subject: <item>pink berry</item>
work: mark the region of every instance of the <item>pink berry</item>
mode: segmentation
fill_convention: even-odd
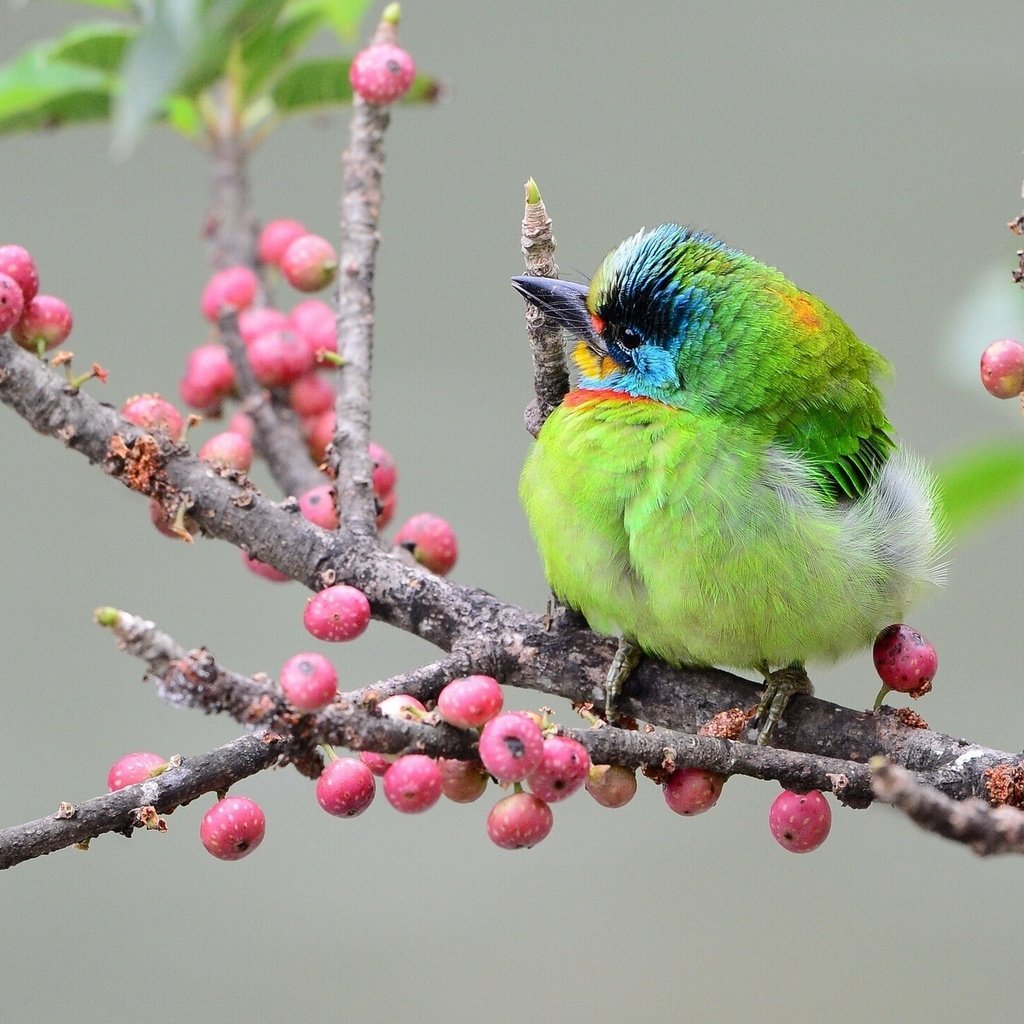
[[[37,294],[33,299],[25,304],[19,321],[11,330],[11,337],[22,347],[28,350],[38,352],[48,350],[63,344],[71,332],[73,325],[72,314],[67,306],[61,299],[48,295]]]
[[[420,513],[407,520],[394,535],[392,542],[395,546],[400,546],[409,550],[417,562],[439,575],[446,575],[453,567],[457,558],[457,542],[451,527],[444,518],[428,513]]]
[[[371,771],[373,775],[382,777],[393,762],[388,756],[372,751],[361,751],[359,755],[360,761]]]
[[[331,815],[348,818],[358,816],[369,806],[375,796],[376,786],[373,774],[368,767],[357,758],[345,757],[332,760],[326,765],[316,783],[316,797],[321,807]]]
[[[324,238],[311,234],[306,234],[294,240],[287,248],[281,258],[280,267],[283,276],[296,289],[305,292],[317,291],[329,284],[336,276],[338,264],[337,255],[332,245]]]
[[[476,763],[441,758],[438,762],[441,773],[442,792],[445,797],[456,803],[469,803],[479,798],[485,792],[489,779]]]
[[[278,309],[267,306],[247,308],[238,314],[238,325],[239,333],[243,341],[247,346],[260,335],[274,331],[286,329],[289,325],[288,317]]]
[[[663,785],[663,795],[669,808],[680,815],[691,816],[703,813],[715,805],[720,797],[727,776],[698,768],[688,767],[675,770]]]
[[[606,808],[619,808],[630,802],[636,792],[637,786],[635,771],[620,765],[592,765],[586,785],[586,789],[597,803]]]
[[[288,315],[288,325],[303,337],[314,356],[321,350],[337,352],[336,318],[334,309],[327,303],[319,299],[307,299],[297,304]]]
[[[873,645],[873,658],[876,671],[886,688],[909,694],[919,690],[926,692],[937,671],[937,654],[934,648],[919,632],[904,624],[894,624],[884,628],[878,635]]]
[[[500,712],[503,705],[503,692],[499,683],[492,677],[481,675],[472,675],[450,681],[441,691],[437,700],[437,709],[441,717],[452,725],[462,728],[475,728],[483,725]]]
[[[339,524],[338,512],[335,498],[336,492],[333,484],[325,483],[303,493],[298,500],[301,513],[306,519],[326,530],[336,530]]]
[[[321,710],[332,702],[337,692],[337,675],[333,666],[327,658],[317,653],[302,653],[289,658],[281,668],[278,680],[288,702],[301,711],[314,712]]]
[[[247,350],[250,364],[257,381],[268,388],[288,385],[297,380],[312,368],[312,357],[304,340],[292,330],[280,330],[261,334],[250,343]]]
[[[397,470],[393,457],[385,448],[371,441],[369,445],[369,455],[374,464],[373,479],[374,492],[381,498],[385,497],[393,491],[397,478]]]
[[[316,638],[328,641],[348,641],[356,638],[364,632],[371,618],[371,610],[368,600],[362,592],[348,585],[336,585],[322,590],[311,597],[307,603],[304,615],[304,623],[307,630]]]
[[[543,745],[543,758],[540,766],[527,775],[527,780],[532,792],[547,803],[557,802],[570,796],[585,784],[592,764],[587,750],[577,741],[571,738],[556,735],[545,738]]]
[[[254,453],[252,443],[243,435],[230,431],[224,431],[210,437],[200,448],[198,454],[200,459],[217,465],[245,472],[251,467]]]
[[[502,798],[491,809],[487,818],[487,831],[491,840],[502,849],[513,849],[530,848],[546,838],[552,829],[553,817],[550,807],[534,793],[520,792]]]
[[[235,371],[226,347],[216,344],[205,344],[192,350],[186,362],[185,372],[180,385],[182,399],[195,408],[203,410],[219,407],[221,401],[231,394],[235,383]]]
[[[486,769],[501,783],[519,782],[541,765],[544,755],[544,741],[540,727],[531,719],[514,711],[497,716],[487,722],[483,729],[479,742],[479,755]]]
[[[134,784],[145,781],[152,776],[153,769],[166,767],[167,759],[157,754],[149,752],[134,752],[125,755],[118,759],[111,767],[108,772],[107,779],[108,791],[113,792]]]
[[[0,272],[14,280],[22,294],[23,304],[28,305],[37,294],[39,285],[38,273],[34,260],[28,251],[19,245],[10,244],[0,246]]]
[[[376,518],[376,525],[378,530],[382,529],[387,526],[393,517],[396,509],[397,501],[397,495],[395,491],[391,491],[382,497],[378,498],[378,510]]]
[[[386,698],[378,703],[377,708],[382,715],[394,719],[413,721],[419,720],[426,712],[424,705],[414,696],[407,694],[398,694]]]
[[[253,558],[243,551],[242,556],[243,562],[249,570],[254,574],[272,582],[287,582],[292,578],[268,564]]]
[[[184,435],[185,423],[181,413],[168,401],[157,394],[144,394],[129,398],[122,407],[121,414],[129,422],[149,432],[162,432],[175,441],[180,441]]]
[[[0,334],[4,334],[20,321],[24,305],[24,300],[21,290],[15,280],[6,274],[0,273]]]
[[[229,429],[234,432],[238,433],[252,441],[255,435],[255,426],[252,419],[248,414],[241,412],[236,412],[231,417],[229,421]]]
[[[980,362],[980,372],[983,385],[990,394],[1001,399],[1009,399],[1021,394],[1024,389],[1024,345],[1013,339],[1000,339],[988,345],[982,354]]]
[[[386,771],[383,781],[384,794],[391,805],[403,813],[420,813],[432,807],[440,798],[442,790],[441,772],[435,760],[425,755],[411,754],[399,757]]]
[[[332,383],[324,377],[314,371],[309,371],[299,378],[290,385],[288,398],[290,406],[298,416],[305,418],[333,410],[336,399],[336,392]]]
[[[806,853],[818,848],[828,836],[831,824],[831,810],[824,796],[818,790],[800,794],[786,790],[777,797],[770,808],[769,826],[774,839],[789,852]]]
[[[230,267],[213,274],[205,287],[201,301],[201,307],[204,317],[215,324],[223,311],[240,311],[252,306],[258,292],[259,282],[254,272],[248,267],[239,265]]]
[[[306,421],[307,441],[311,456],[318,461],[323,459],[325,454],[327,445],[331,443],[333,439],[336,420],[335,410],[332,408]]]
[[[306,227],[300,222],[290,219],[279,219],[268,222],[262,229],[258,241],[258,253],[260,261],[266,264],[277,265],[291,242],[307,233]]]
[[[259,846],[265,835],[266,821],[264,813],[258,804],[246,797],[230,796],[217,802],[203,817],[200,829],[201,841],[208,852],[219,859],[233,861],[245,857]]]
[[[377,104],[388,104],[403,96],[409,89],[415,76],[415,64],[408,52],[395,44],[386,43],[368,47],[356,55],[350,67],[349,78],[354,91],[368,103]]]

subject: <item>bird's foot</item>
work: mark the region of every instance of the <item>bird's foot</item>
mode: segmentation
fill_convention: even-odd
[[[625,682],[642,659],[644,654],[637,645],[626,637],[619,638],[617,649],[607,674],[605,688],[605,710],[606,718],[610,723],[616,716],[616,704]]]
[[[758,667],[765,679],[765,688],[758,706],[756,718],[760,725],[757,743],[763,745],[770,743],[774,732],[789,702],[795,695],[813,695],[813,687],[803,665],[796,663],[772,672],[766,663]]]

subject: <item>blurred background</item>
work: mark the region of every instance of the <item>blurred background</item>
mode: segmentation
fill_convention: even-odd
[[[1022,295],[1009,281],[1018,242],[1004,227],[1021,209],[1024,133],[1017,6],[908,2],[897,5],[493,3],[405,0],[402,40],[422,68],[448,83],[445,103],[396,110],[390,131],[379,269],[374,434],[399,462],[399,516],[429,509],[454,523],[462,550],[453,577],[539,611],[548,595],[516,496],[532,380],[519,299],[507,282],[518,271],[522,182],[535,175],[554,221],[563,276],[581,278],[627,233],[671,219],[714,231],[824,298],[895,364],[888,408],[905,441],[932,461],[991,438],[1024,438],[1018,405],[989,398],[977,382],[977,355],[992,338],[1020,330]],[[292,770],[261,775],[236,788],[263,804],[270,824],[262,849],[240,864],[218,863],[197,842],[204,801],[173,814],[167,835],[112,836],[17,867],[0,877],[3,1016],[11,1022],[218,1019],[486,1019],[788,1021],[1007,1019],[1020,1015],[1012,965],[1024,909],[1019,858],[981,860],[882,807],[856,813],[837,806],[830,841],[808,857],[785,854],[766,828],[775,786],[736,777],[713,812],[692,820],[670,814],[652,783],[616,813],[580,795],[556,807],[553,834],[532,852],[499,852],[483,831],[491,798],[403,818],[381,798],[353,822],[321,813],[309,782]],[[143,502],[0,407],[4,665],[0,824],[15,824],[103,791],[108,765],[128,750],[197,753],[238,736],[239,726],[160,705],[140,671],[91,620],[96,605],[112,604],[153,619],[187,647],[206,644],[227,667],[272,672],[310,642],[301,622],[305,591],[252,578],[232,547],[207,540],[188,547],[156,535]],[[112,161],[106,129],[0,139],[0,240],[27,245],[41,268],[43,285],[75,310],[74,351],[111,369],[109,384],[88,389],[114,403],[145,389],[175,394],[186,352],[207,336],[197,303],[207,272],[200,231],[209,189],[204,158],[168,131],[152,130],[128,162]],[[1024,743],[1020,656],[1022,554],[1019,507],[957,543],[946,588],[914,610],[910,620],[937,644],[941,665],[934,692],[917,707],[934,728],[1010,751]],[[253,187],[260,217],[293,217],[335,239],[344,117],[288,125],[253,160]],[[423,643],[376,624],[360,642],[330,652],[347,689],[431,659]],[[85,8],[36,0],[0,7],[0,60],[82,18]],[[868,652],[813,676],[821,696],[864,708],[878,689]]]

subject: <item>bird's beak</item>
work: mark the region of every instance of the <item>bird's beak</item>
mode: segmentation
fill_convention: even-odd
[[[605,348],[599,336],[595,333],[586,303],[588,286],[551,278],[532,276],[512,277],[513,287],[527,300],[575,337],[583,339],[589,348],[599,354],[605,354]]]

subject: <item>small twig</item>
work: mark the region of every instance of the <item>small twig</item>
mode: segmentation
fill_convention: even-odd
[[[475,671],[486,671],[485,665],[457,648],[445,657],[429,664],[344,694],[344,698],[354,704],[380,701],[394,695],[405,694],[414,696],[421,700],[432,700],[447,682]]]

